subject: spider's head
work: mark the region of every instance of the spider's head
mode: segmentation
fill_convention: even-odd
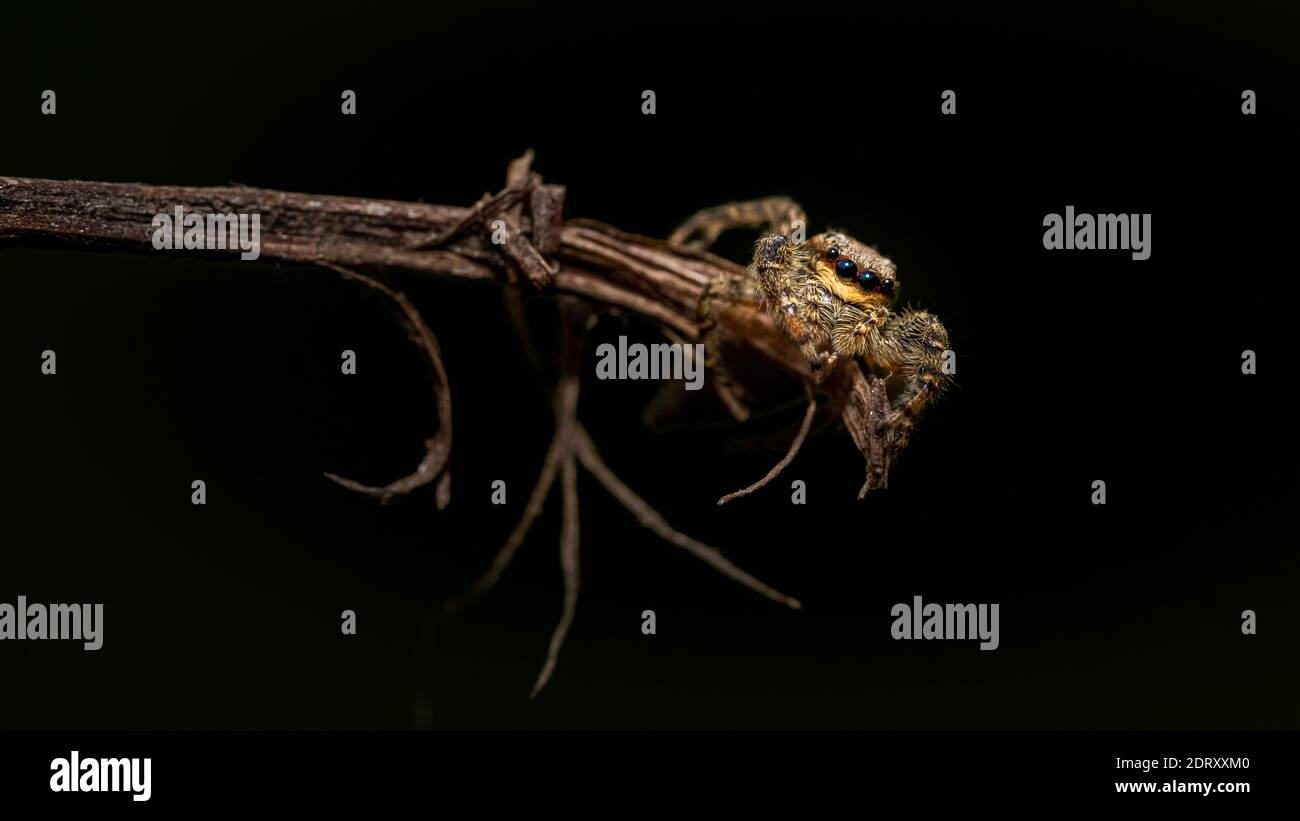
[[[845,302],[857,305],[891,305],[900,288],[895,265],[873,248],[840,232],[828,232],[812,237],[808,242],[818,276],[830,291]]]

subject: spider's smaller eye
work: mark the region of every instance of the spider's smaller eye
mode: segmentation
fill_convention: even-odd
[[[868,290],[874,290],[879,286],[880,280],[878,276],[874,271],[867,270],[858,275],[858,281],[861,286]]]
[[[881,292],[886,295],[892,297],[895,291],[895,281],[891,279],[889,280],[883,280],[880,287]]]
[[[828,259],[833,260],[839,257],[840,253],[838,247],[832,245],[826,250],[826,255]]]
[[[857,272],[857,265],[851,259],[841,259],[835,266],[837,274],[844,278],[852,278]]]

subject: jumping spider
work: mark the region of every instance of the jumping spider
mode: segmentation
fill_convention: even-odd
[[[707,327],[714,325],[712,300],[759,300],[807,360],[813,380],[820,382],[841,357],[862,358],[867,364],[903,378],[903,386],[881,428],[894,430],[897,447],[905,446],[918,413],[949,383],[942,364],[949,342],[945,328],[935,316],[923,311],[890,311],[900,288],[895,264],[868,245],[834,230],[800,242],[794,237],[806,222],[798,205],[783,197],[751,202],[730,204],[700,212],[681,226],[669,239],[675,244],[706,248],[727,228],[764,226],[770,231],[759,239],[746,277],[724,277],[710,285],[700,303],[700,314]],[[717,349],[716,335],[706,331],[705,342],[712,354]]]

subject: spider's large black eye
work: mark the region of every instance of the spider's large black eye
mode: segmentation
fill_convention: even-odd
[[[880,280],[877,274],[873,271],[869,270],[865,270],[858,275],[858,281],[861,286],[868,290],[874,290],[879,286]]]
[[[844,278],[852,278],[857,272],[857,265],[852,260],[846,259],[841,259],[835,266],[837,274]]]

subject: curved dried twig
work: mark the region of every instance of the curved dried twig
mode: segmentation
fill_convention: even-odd
[[[440,510],[449,504],[449,474],[447,470],[452,440],[452,419],[449,381],[436,338],[418,311],[401,292],[393,289],[374,278],[325,260],[318,260],[319,264],[337,272],[346,279],[360,282],[388,298],[397,309],[411,339],[421,350],[433,371],[435,400],[437,405],[438,427],[434,436],[425,440],[425,455],[413,472],[383,486],[372,486],[329,472],[325,476],[345,488],[375,498],[381,503],[386,503],[437,480],[436,501]]]

